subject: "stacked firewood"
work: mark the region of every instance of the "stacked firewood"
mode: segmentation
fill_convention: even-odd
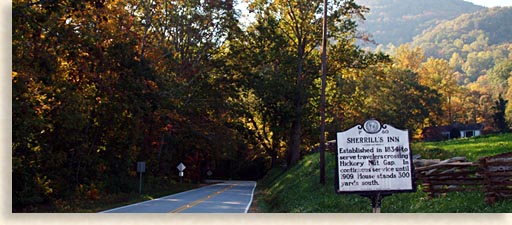
[[[421,182],[423,191],[427,192],[429,197],[436,197],[448,192],[457,191],[470,191],[481,190],[482,178],[478,172],[478,163],[468,162],[465,157],[456,157],[442,161],[438,159],[420,159],[417,155],[414,160],[416,179]]]
[[[512,152],[508,152],[510,153],[506,153],[488,157],[481,158],[479,161],[480,169],[482,176],[484,180],[485,192],[486,192],[485,201],[490,204],[494,203],[498,200],[505,198],[512,198]]]

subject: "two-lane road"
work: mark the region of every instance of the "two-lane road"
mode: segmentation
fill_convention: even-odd
[[[207,186],[192,190],[156,199],[104,211],[101,213],[246,213],[251,205],[256,184],[254,181],[224,181],[224,182]]]

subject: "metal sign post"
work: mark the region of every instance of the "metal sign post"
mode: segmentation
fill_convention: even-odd
[[[138,162],[137,165],[137,173],[138,171],[140,175],[139,184],[139,194],[141,194],[142,188],[142,173],[144,173],[146,169],[145,166],[145,162]]]
[[[400,130],[386,124],[382,125],[379,121],[372,119],[366,121],[363,125],[358,125],[346,131],[337,133],[337,168],[335,185],[337,194],[358,194],[362,196],[370,198],[372,205],[373,213],[380,213],[382,198],[398,192],[412,192],[416,191],[416,187],[414,183],[414,173],[412,155],[409,145],[409,135],[407,130]]]
[[[378,194],[373,195],[371,199],[372,201],[372,213],[380,213],[381,209],[381,204],[383,195],[382,197],[379,192]]]
[[[177,167],[178,171],[179,169],[180,184],[183,182],[184,171],[186,167],[183,163],[180,163]]]
[[[389,196],[392,194],[383,194],[380,192],[375,192],[377,193],[365,194],[360,194],[361,196],[369,198],[371,200],[372,212],[373,213],[380,213],[381,211],[381,207],[382,199],[387,196]]]

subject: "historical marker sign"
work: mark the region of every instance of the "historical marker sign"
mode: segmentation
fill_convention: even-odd
[[[369,194],[373,193],[386,194],[398,192],[408,192],[415,191],[415,187],[413,177],[413,167],[411,153],[409,145],[409,136],[407,130],[400,130],[386,124],[382,125],[376,120],[368,120],[362,125],[356,126],[346,131],[337,133],[337,170],[336,193],[354,193]]]

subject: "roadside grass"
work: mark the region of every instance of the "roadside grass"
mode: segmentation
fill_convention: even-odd
[[[268,213],[368,213],[372,212],[371,204],[369,199],[355,194],[336,194],[334,184],[336,158],[333,153],[326,153],[326,185],[319,184],[319,154],[315,153],[304,157],[298,164],[286,170],[278,168],[271,170],[264,179],[259,182],[256,199],[258,202],[259,212]],[[491,205],[484,203],[484,192],[461,192],[449,193],[440,197],[428,199],[426,193],[422,191],[421,186],[418,185],[417,191],[413,193],[406,193],[394,194],[383,199],[381,212],[386,213],[505,213],[512,212],[512,200],[504,200]],[[512,151],[512,134],[499,135],[433,143],[416,143],[411,146],[413,154],[421,154],[424,158],[428,157],[444,159],[455,156],[465,156],[472,162],[480,157],[493,155],[505,152]],[[420,149],[416,153],[415,149]]]
[[[159,198],[199,187],[201,184],[196,184],[186,183],[180,184],[176,182],[168,182],[158,181],[154,179],[149,179],[155,183],[151,184],[144,184],[142,194],[138,194],[138,189],[135,191],[126,193],[104,194],[106,193],[101,194],[96,198],[92,199],[85,196],[75,196],[74,198],[60,199],[56,199],[48,203],[29,206],[22,209],[13,209],[13,212],[30,213],[36,212],[37,213],[94,213],[135,203]],[[131,186],[138,187],[138,183]]]

